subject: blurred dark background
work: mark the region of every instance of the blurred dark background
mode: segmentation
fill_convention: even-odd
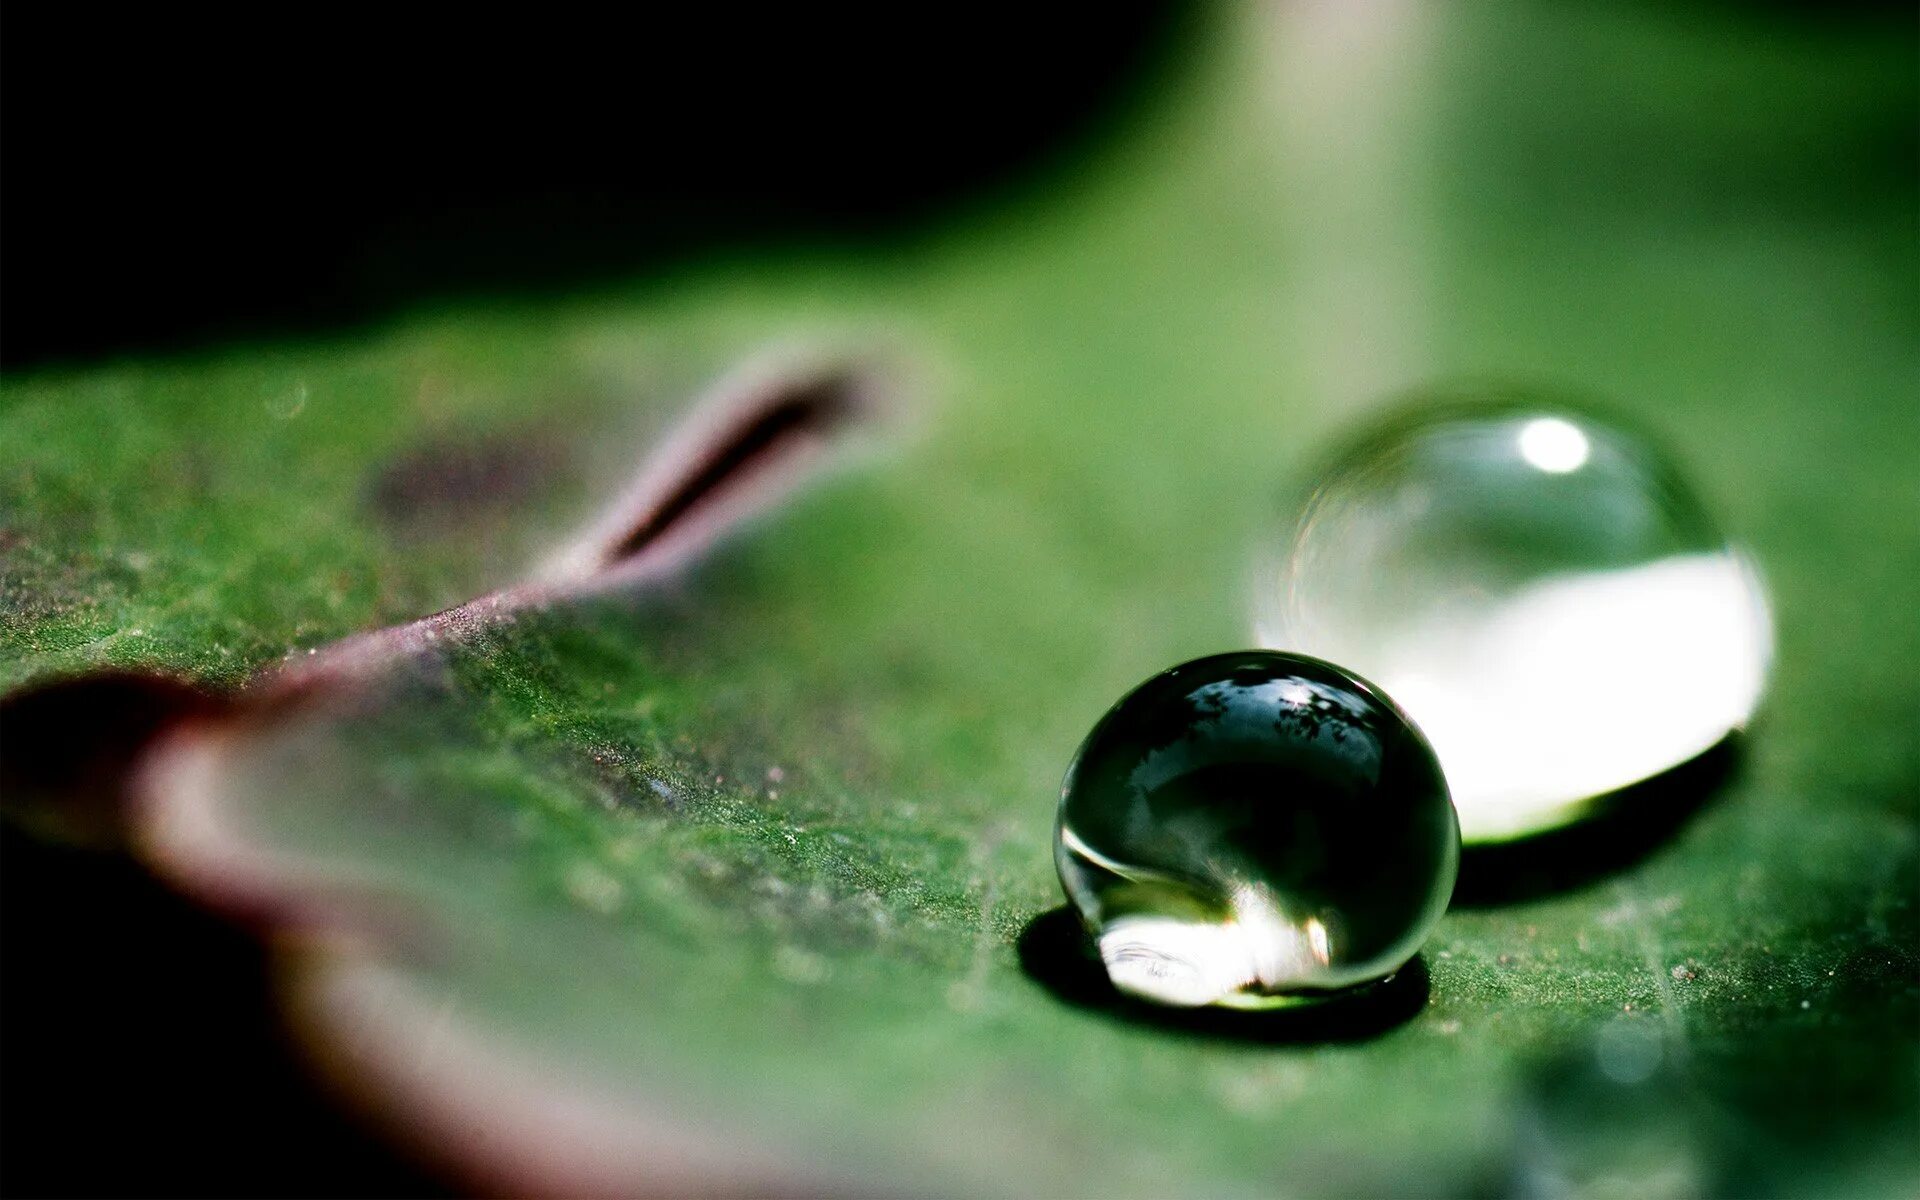
[[[905,238],[1023,193],[1091,158],[1177,71],[1197,20],[1184,6],[1127,1],[1040,23],[1016,7],[966,6],[904,23],[861,14],[707,6],[621,14],[565,10],[296,9],[268,24],[257,13],[14,3],[4,11],[3,246],[0,352],[8,369],[350,328],[417,304],[475,296],[555,294],[660,270],[686,257],[795,244],[867,244]],[[120,854],[58,846],[9,825],[0,835],[0,1193],[8,1195],[428,1195],[458,1185],[369,1135],[314,1084],[290,1050],[271,1003],[272,961],[253,936],[193,909]]]
[[[798,7],[644,6],[628,10],[498,10],[325,6],[270,24],[240,13],[161,6],[8,5],[4,33],[4,362],[8,366],[350,325],[424,299],[564,289],[632,275],[690,254],[798,239],[831,243],[909,236],[927,221],[1020,189],[1041,169],[1090,152],[1170,70],[1194,18],[1183,6],[1128,0],[1042,21],[1017,6],[960,6],[906,18]]]

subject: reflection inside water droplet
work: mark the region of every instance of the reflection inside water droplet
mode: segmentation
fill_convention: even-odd
[[[1765,595],[1751,561],[1719,532],[1671,463],[1642,438],[1595,418],[1554,405],[1502,402],[1444,404],[1392,418],[1349,449],[1318,480],[1295,526],[1261,576],[1255,604],[1259,642],[1332,659],[1355,668],[1389,692],[1419,724],[1442,760],[1466,841],[1494,841],[1540,831],[1582,816],[1591,800],[1686,762],[1744,726],[1762,697],[1771,656],[1772,630]]]

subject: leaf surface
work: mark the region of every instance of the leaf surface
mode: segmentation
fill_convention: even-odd
[[[360,630],[402,622],[521,578],[613,493],[705,379],[773,341],[852,336],[910,361],[915,381],[880,441],[689,571],[537,604],[407,654],[347,699],[172,744],[144,819],[149,854],[195,891],[275,921],[299,957],[289,996],[334,1073],[400,1124],[502,1187],[854,1186],[1042,1194],[1360,1194],[1540,1187],[1601,1161],[1714,1190],[1898,1191],[1915,1172],[1917,753],[1903,726],[1920,705],[1917,317],[1910,161],[1894,161],[1884,130],[1912,130],[1911,62],[1862,38],[1722,37],[1734,16],[1536,12],[1375,22],[1341,8],[1223,29],[1215,55],[1104,168],[1057,199],[887,255],[715,269],[562,306],[430,314],[368,337],[13,379],[0,411],[6,578],[0,679],[14,685],[105,666],[166,669],[227,685]],[[1165,665],[1248,641],[1247,564],[1319,444],[1394,389],[1465,374],[1539,380],[1604,396],[1668,437],[1768,571],[1782,636],[1772,702],[1736,777],[1667,839],[1573,888],[1451,912],[1424,955],[1430,996],[1417,1018],[1360,1037],[1172,1025],[1064,991],[1033,958],[1058,895],[1048,851],[1055,788],[1078,738],[1123,690]],[[1656,1044],[1658,1067],[1612,1082],[1622,1046]]]

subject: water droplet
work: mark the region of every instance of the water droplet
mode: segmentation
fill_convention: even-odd
[[[1514,1161],[1508,1192],[1529,1197],[1690,1197],[1773,1193],[1771,1189],[1738,1186],[1751,1164],[1740,1161],[1747,1148],[1733,1139],[1737,1131],[1703,1094],[1677,1045],[1668,1041],[1659,1022],[1644,1018],[1615,1018],[1596,1031],[1591,1042],[1574,1041],[1537,1064],[1523,1083],[1512,1118]]]
[[[1325,662],[1257,649],[1196,660],[1155,676],[1125,697],[1098,723],[1078,752],[1063,789],[1055,847],[1062,885],[1094,936],[1110,978],[1119,989],[1163,1004],[1265,1007],[1293,1003],[1390,976],[1414,955],[1450,899],[1458,860],[1458,835],[1444,780],[1428,744],[1391,702],[1370,685]]]
[[[306,382],[297,382],[289,387],[276,393],[268,398],[265,403],[266,410],[273,417],[285,420],[300,416],[309,398],[310,390]]]
[[[1649,1078],[1659,1068],[1663,1054],[1661,1031],[1646,1021],[1622,1017],[1611,1021],[1598,1033],[1594,1050],[1597,1067],[1606,1078],[1621,1084],[1639,1083]]]
[[[1747,724],[1763,693],[1773,648],[1769,606],[1752,561],[1720,532],[1672,462],[1648,440],[1604,420],[1552,403],[1468,400],[1401,413],[1360,438],[1320,476],[1288,537],[1261,575],[1255,605],[1258,642],[1349,664],[1388,691],[1420,725],[1443,763],[1466,842],[1498,841],[1563,825],[1591,811],[1593,800],[1692,760]]]

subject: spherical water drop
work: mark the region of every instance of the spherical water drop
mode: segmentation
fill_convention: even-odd
[[[1602,419],[1553,403],[1467,399],[1401,413],[1356,442],[1321,475],[1294,526],[1261,573],[1255,602],[1258,643],[1318,655],[1350,665],[1387,689],[1421,727],[1442,760],[1467,843],[1505,840],[1566,824],[1596,807],[1593,801],[1697,757],[1746,724],[1762,695],[1773,649],[1769,609],[1754,565],[1717,528],[1672,463],[1648,441]]]
[[[1068,772],[1059,813],[1055,858],[1065,890],[1094,936],[1111,980],[1122,991],[1166,1004],[1268,1007],[1293,1003],[1390,976],[1414,955],[1450,899],[1459,853],[1458,830],[1439,767],[1423,737],[1380,691],[1329,663],[1256,649],[1197,660],[1159,674],[1122,699],[1093,729]]]

